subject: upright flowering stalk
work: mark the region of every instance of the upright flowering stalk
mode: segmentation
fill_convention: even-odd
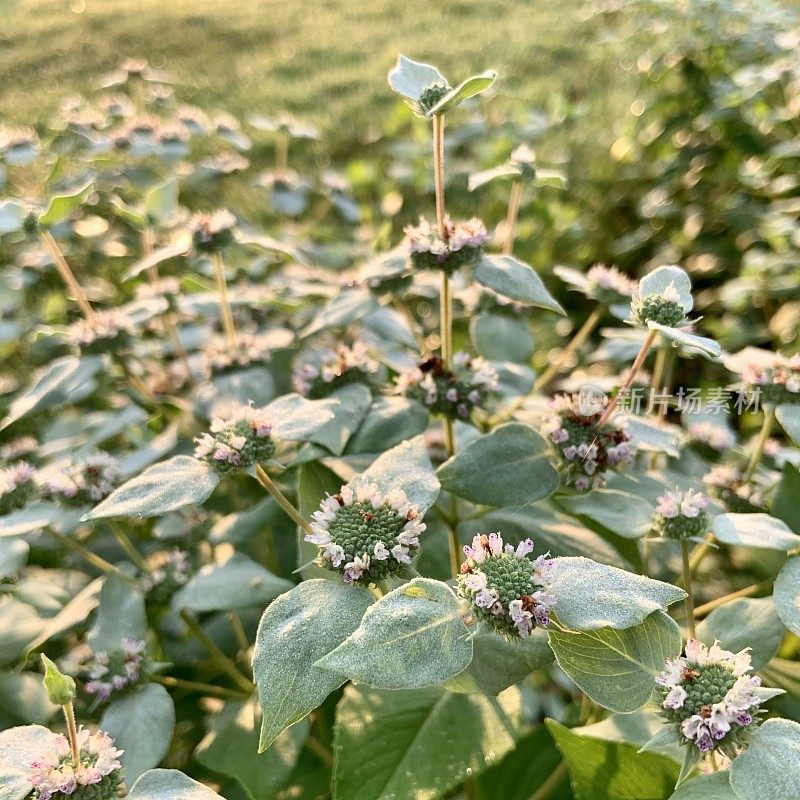
[[[504,543],[500,533],[475,535],[471,545],[464,546],[465,561],[461,565],[457,580],[459,594],[469,602],[473,612],[478,619],[486,622],[503,635],[512,638],[529,636],[537,625],[545,627],[550,623],[550,611],[556,601],[551,589],[554,562],[548,554],[538,556],[534,561],[527,556],[534,551],[534,542],[528,538],[515,547]]]
[[[91,354],[108,352],[116,354],[129,348],[137,331],[136,326],[132,318],[123,309],[107,309],[96,312],[92,318],[79,319],[70,326],[67,332],[70,342],[83,353]]]
[[[451,234],[456,233],[455,228],[446,216],[444,188],[444,128],[446,111],[467,99],[491,87],[496,79],[496,73],[490,71],[469,78],[453,88],[439,70],[432,66],[409,59],[400,55],[395,68],[388,74],[388,81],[393,90],[400,94],[417,116],[432,120],[433,157],[437,234],[436,239],[441,253],[431,253],[431,257],[437,258],[446,253],[449,257],[452,252],[460,252],[463,248],[454,249],[450,243]],[[452,369],[452,300],[449,270],[443,269],[441,273],[440,312],[440,335],[442,359],[446,370]],[[466,233],[467,253],[483,246],[485,231],[473,227]],[[445,419],[447,445],[450,456],[454,451],[454,440],[451,421]],[[430,238],[427,234],[418,240]]]
[[[697,749],[701,754],[718,750],[732,759],[745,747],[758,723],[761,681],[759,677],[750,675],[751,659],[746,649],[735,654],[721,648],[716,641],[710,648],[692,637],[687,642],[684,656],[668,660],[663,671],[656,678],[656,691],[660,703],[662,716],[674,727],[680,744]]]
[[[422,216],[417,226],[406,226],[405,231],[408,250],[412,265],[418,269],[438,269],[450,276],[460,268],[476,264],[483,255],[483,248],[488,239],[488,233],[482,222],[476,218],[466,221],[453,222],[449,216],[445,216],[444,223],[445,236],[442,236],[442,228],[433,225]]]
[[[706,509],[710,499],[702,493],[689,489],[684,491],[669,491],[658,498],[652,527],[656,533],[663,537],[679,541],[682,555],[682,573],[684,588],[687,594],[685,604],[687,626],[690,636],[695,637],[694,606],[691,571],[688,546],[688,541],[703,536],[708,529],[709,517]]]
[[[384,494],[373,483],[357,483],[353,485],[344,485],[337,495],[326,497],[312,517],[311,531],[304,539],[320,548],[317,561],[320,565],[339,571],[344,582],[366,585],[377,584],[390,576],[403,574],[419,548],[419,535],[425,531],[426,525],[421,520],[420,509],[410,502],[403,490],[396,489]]]

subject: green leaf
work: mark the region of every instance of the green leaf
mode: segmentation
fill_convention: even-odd
[[[791,720],[777,718],[766,720],[755,732],[747,749],[734,759],[730,771],[730,781],[738,800],[788,799],[797,797],[800,784],[800,724]]]
[[[344,678],[316,666],[317,661],[344,641],[358,626],[363,615],[374,599],[368,590],[322,579],[317,579],[304,582],[277,598],[266,610],[259,625],[253,655],[253,672],[263,716],[259,747],[259,753],[270,746],[284,729],[300,720],[322,703],[329,694],[344,682]]]
[[[554,657],[549,645],[546,632],[538,627],[532,634],[524,639],[511,641],[494,633],[484,633],[473,636],[473,657],[469,667],[446,682],[447,689],[456,692],[478,692],[490,695],[496,695],[523,680],[533,672],[551,663]]]
[[[128,281],[138,276],[151,268],[167,261],[173,258],[186,255],[189,248],[189,243],[185,240],[174,243],[157,248],[151,253],[143,258],[135,262],[127,269],[122,278],[123,281]]]
[[[28,779],[30,772],[30,765],[36,753],[42,752],[52,746],[55,735],[46,728],[38,725],[26,725],[0,731],[0,800],[24,800],[31,795],[31,785]]]
[[[560,485],[559,476],[549,460],[547,444],[533,428],[522,423],[512,422],[500,426],[491,432],[473,440],[463,449],[439,468],[438,473],[443,489],[478,504],[500,507],[528,505],[552,494]]]
[[[302,338],[307,338],[329,328],[341,328],[361,320],[378,308],[378,302],[374,295],[367,290],[355,290],[343,291],[315,314],[313,320],[300,334]]]
[[[800,555],[788,559],[775,580],[773,598],[776,612],[785,626],[796,635],[800,636]]]
[[[358,429],[349,440],[345,451],[347,454],[368,453],[379,453],[424,432],[428,425],[428,412],[421,403],[401,397],[378,397],[373,402]]]
[[[452,590],[444,583],[426,578],[416,578],[385,595],[367,610],[360,625],[342,644],[319,660],[316,666],[379,689],[399,689],[430,686],[444,682],[464,670],[472,659],[473,647],[469,632],[461,616],[461,604]]]
[[[800,405],[790,404],[785,404],[776,407],[775,414],[777,419],[790,439],[792,440],[794,444],[800,446]]]
[[[125,773],[126,781],[132,783],[143,773],[158,765],[169,749],[175,725],[175,710],[172,698],[162,685],[149,683],[112,702],[103,713],[99,726],[113,738],[116,746],[124,751],[120,759]]]
[[[639,538],[649,533],[652,527],[653,509],[651,504],[634,494],[612,489],[598,489],[591,492],[560,498],[560,503],[572,514],[582,516],[600,525],[607,530],[620,536],[631,539]]]
[[[42,681],[41,675],[37,673],[16,671],[0,674],[0,711],[4,717],[19,723],[31,723],[46,724],[56,713],[57,709],[50,701]],[[3,780],[0,776],[0,786]]]
[[[338,705],[334,741],[333,800],[435,800],[459,785],[470,775],[475,776],[513,749],[518,732],[521,709],[519,691],[510,689],[498,698],[456,694],[439,687],[385,692],[350,685]]]
[[[693,309],[693,303],[691,281],[687,273],[680,267],[673,265],[657,267],[639,280],[638,295],[642,299],[651,295],[663,294],[670,285],[677,291],[680,297],[678,301],[687,315]]]
[[[741,598],[733,600],[714,610],[697,628],[697,639],[711,645],[717,639],[725,649],[737,652],[746,648],[752,648],[751,656],[754,670],[758,670],[765,666],[776,654],[784,634],[784,628],[772,598],[751,599]]]
[[[393,489],[399,488],[404,491],[411,502],[418,506],[423,514],[432,506],[438,497],[440,485],[430,459],[424,437],[418,436],[406,441],[386,451],[373,462],[368,469],[361,474],[360,479],[374,483],[383,494],[387,493]]]
[[[519,164],[509,162],[494,168],[470,174],[468,180],[468,190],[471,192],[495,180],[503,180],[503,181],[519,179],[522,175],[522,169]]]
[[[69,193],[61,195],[57,195],[52,198],[46,210],[39,218],[39,224],[46,228],[54,226],[68,218],[71,213],[77,208],[86,202],[93,189],[93,184],[90,182]]]
[[[718,541],[728,545],[759,548],[782,551],[786,551],[800,546],[800,536],[791,532],[787,525],[782,521],[764,513],[728,513],[718,515],[713,521],[713,534]]]
[[[523,304],[537,306],[565,315],[566,313],[559,303],[551,296],[534,270],[528,265],[511,256],[505,255],[486,255],[474,269],[474,277],[477,282],[499,294]]]
[[[467,100],[489,89],[495,82],[498,74],[492,70],[488,70],[478,75],[472,76],[463,81],[456,87],[449,92],[433,107],[426,113],[427,117],[443,114]]]
[[[111,517],[130,516],[141,518],[160,516],[192,504],[201,504],[210,496],[220,481],[220,476],[209,464],[187,455],[180,455],[148,467],[139,475],[121,485],[82,519],[87,520]]]
[[[588,697],[599,705],[616,712],[629,713],[641,707],[652,694],[655,676],[663,669],[665,660],[677,656],[682,649],[682,638],[677,624],[663,612],[657,611],[637,625],[621,630],[606,628],[580,632],[563,632],[552,627],[549,631],[550,642],[558,664]]]
[[[8,595],[0,595],[0,666],[13,663],[26,651],[26,645],[37,637],[46,626],[48,622],[40,618],[34,608],[26,603],[21,602]]]
[[[342,479],[328,468],[317,461],[302,465],[299,471],[298,486],[298,506],[301,516],[308,521],[314,512],[319,509],[321,501],[327,496],[337,494],[342,486]],[[325,577],[330,579],[333,575],[332,571],[312,563],[318,552],[318,546],[304,540],[305,531],[298,527],[298,554],[303,578]],[[336,575],[335,580],[341,579]]]
[[[166,221],[175,211],[178,202],[179,184],[177,178],[171,178],[165,182],[150,189],[146,194],[144,206],[148,221],[152,224],[158,225]]]
[[[95,357],[79,358],[69,356],[52,360],[30,387],[18,394],[10,403],[7,416],[0,422],[0,430],[33,413],[80,401],[90,394],[96,386],[94,377],[102,367],[102,359]]]
[[[676,344],[690,349],[699,351],[702,355],[714,359],[721,357],[721,348],[719,344],[713,340],[676,328],[669,327],[653,321],[647,321],[648,328],[652,331],[657,331],[663,336]]]
[[[243,553],[235,553],[224,563],[205,566],[188,581],[173,597],[172,606],[174,610],[189,609],[195,612],[204,612],[259,607],[265,606],[281,594],[291,589],[294,585],[288,581],[273,574]]]
[[[788,461],[783,466],[783,471],[781,479],[773,496],[770,511],[773,516],[783,521],[794,531],[800,531],[800,504],[796,501],[800,494],[800,470]]]
[[[508,360],[520,363],[527,363],[533,355],[535,348],[535,341],[529,325],[525,319],[502,314],[482,314],[473,318],[471,325],[471,335],[478,353],[489,360]]]
[[[16,232],[22,229],[24,221],[28,213],[25,207],[21,203],[11,200],[0,201],[0,235]]]
[[[30,547],[28,543],[22,539],[12,538],[0,538],[0,580],[12,578],[22,571],[27,563]],[[0,537],[3,537],[2,530],[3,518],[0,518]]]
[[[446,83],[446,80],[439,70],[428,64],[411,59],[399,54],[396,64],[388,74],[387,79],[391,88],[406,99],[417,101],[424,89],[435,83]]]
[[[546,726],[560,750],[569,769],[575,800],[665,800],[676,783],[679,767],[672,759],[653,753],[638,753],[635,745],[598,739],[577,733],[552,720],[546,720]]]
[[[194,755],[198,762],[212,771],[233,777],[243,786],[252,800],[265,800],[272,797],[282,786],[293,770],[310,728],[307,722],[300,723],[281,734],[276,742],[265,752],[257,755],[260,723],[260,711],[256,700],[250,700],[243,703],[228,703],[212,718],[209,731],[197,748]]]
[[[687,780],[691,774],[695,771],[702,761],[703,754],[699,749],[693,746],[688,746],[685,750],[683,759],[677,783],[680,784]]]
[[[730,784],[728,770],[705,775],[700,775],[682,783],[668,800],[738,800]]]
[[[118,575],[112,574],[105,578],[99,597],[99,605],[94,624],[88,635],[89,642],[94,650],[107,652],[121,649],[122,640],[127,637],[141,640],[145,638],[147,630],[147,620],[143,595],[136,587]]]
[[[219,795],[206,786],[190,778],[177,770],[165,769],[148,770],[136,782],[127,796],[127,800],[223,800]]]
[[[674,586],[581,557],[568,557],[555,559],[553,592],[556,597],[556,613],[561,623],[575,630],[587,630],[610,627],[624,629],[640,623],[654,611],[667,609],[669,605],[685,598],[685,591]]]
[[[274,421],[273,430],[274,435],[280,440],[303,441],[309,439],[327,423],[334,419],[341,402],[335,398],[330,398],[319,400],[309,400],[295,393],[291,393],[277,398],[269,403],[264,409],[265,415]]]
[[[372,403],[372,396],[370,390],[362,384],[349,384],[333,392],[330,399],[339,403],[331,409],[335,415],[307,436],[308,440],[321,445],[336,455],[341,455],[351,437],[361,424]]]

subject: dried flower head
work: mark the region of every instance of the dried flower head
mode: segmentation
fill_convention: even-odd
[[[129,315],[122,309],[104,309],[96,312],[92,318],[86,319],[82,318],[74,322],[68,329],[68,337],[71,343],[87,354],[117,351],[128,349],[132,342],[132,337],[136,332],[136,325]]]
[[[383,495],[375,484],[362,482],[343,486],[339,494],[325,498],[312,518],[311,527],[313,532],[304,538],[319,547],[318,564],[341,571],[344,582],[366,585],[378,583],[391,575],[402,574],[419,548],[419,535],[425,531],[426,525],[421,520],[420,509],[410,502],[403,490],[395,489]]]
[[[35,481],[36,469],[26,461],[20,461],[0,470],[0,515],[8,513],[25,505],[36,494],[36,485]]]
[[[702,479],[710,495],[720,500],[729,511],[737,513],[747,513],[765,510],[766,505],[762,490],[746,477],[744,471],[732,465],[725,464],[714,467]]]
[[[202,213],[197,214],[190,220],[190,227],[194,248],[199,252],[210,253],[217,252],[234,241],[234,233],[236,225],[236,219],[233,214],[226,210],[220,209],[210,214]]]
[[[37,473],[36,479],[43,493],[53,499],[72,505],[84,505],[88,503],[97,503],[111,493],[117,486],[121,479],[120,463],[116,458],[103,451],[97,452],[75,460],[64,460],[48,466]]]
[[[72,800],[107,800],[118,796],[123,774],[119,759],[123,751],[116,749],[113,741],[106,733],[99,731],[92,733],[82,727],[76,732],[79,756],[78,763],[74,764],[69,742],[65,736],[53,734],[51,744],[31,762],[28,779],[32,787],[34,800],[60,800],[68,797]]]
[[[150,662],[146,655],[146,646],[145,641],[126,636],[122,641],[120,648],[109,652],[101,651],[93,652],[90,662],[85,665],[88,676],[84,688],[87,693],[96,697],[99,702],[104,702],[112,696],[145,680],[149,672]]]
[[[694,639],[688,639],[684,656],[668,660],[663,671],[656,677],[657,689],[663,716],[676,727],[682,744],[692,744],[703,752],[718,749],[730,757],[747,744],[750,735],[758,723],[760,677],[748,675],[752,661],[746,649],[736,654],[722,649],[717,642],[710,647]]]
[[[771,367],[766,367],[756,364],[747,364],[742,371],[742,377],[746,384],[748,393],[753,394],[757,393],[761,403],[767,405],[800,404],[800,353],[796,353],[788,360],[777,359]]]
[[[458,593],[469,601],[476,617],[489,623],[504,635],[514,637],[528,637],[537,625],[546,627],[550,621],[550,611],[556,600],[551,591],[554,562],[547,553],[532,560],[528,557],[535,547],[531,539],[524,540],[515,548],[510,544],[504,545],[501,533],[477,534],[470,545],[463,547],[466,558],[457,577]]]
[[[634,451],[629,434],[612,419],[598,429],[597,425],[608,403],[608,398],[604,396],[556,395],[549,403],[554,412],[545,420],[544,431],[552,442],[568,480],[580,491],[602,484],[606,468],[624,466],[633,460]]]
[[[205,460],[222,473],[228,473],[268,461],[275,454],[276,444],[272,435],[273,423],[265,414],[263,410],[254,408],[249,405],[242,405],[232,409],[225,417],[216,417],[212,419],[210,431],[195,439],[196,446],[195,453],[196,458]]]
[[[444,238],[440,235],[437,224],[421,217],[418,226],[406,226],[405,231],[410,257],[414,267],[422,269],[440,269],[449,274],[462,267],[475,264],[483,256],[483,247],[489,237],[486,229],[482,222],[476,218],[465,221],[453,222],[449,217],[445,217],[445,233]]]
[[[295,390],[302,395],[314,399],[322,398],[344,385],[354,383],[361,383],[372,386],[375,382],[380,367],[376,360],[368,356],[366,347],[362,342],[356,341],[351,348],[342,343],[337,344],[335,350],[325,352],[321,354],[319,363],[304,363],[297,366],[292,375],[292,380]]]
[[[684,540],[701,536],[708,530],[709,518],[706,509],[710,500],[705,494],[688,489],[684,491],[679,490],[669,491],[658,497],[653,524],[653,529],[657,534],[671,539]]]
[[[483,359],[459,351],[453,358],[453,370],[447,370],[442,359],[436,356],[428,358],[409,371],[397,377],[395,392],[425,404],[432,413],[441,414],[452,419],[468,419],[474,408],[484,406],[490,394],[496,390],[498,383],[498,375],[494,368]]]

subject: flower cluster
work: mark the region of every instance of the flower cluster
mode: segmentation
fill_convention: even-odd
[[[37,480],[44,494],[50,497],[70,504],[81,505],[88,503],[96,503],[111,493],[119,484],[121,477],[119,460],[102,450],[79,459],[63,461],[49,466],[37,473]]]
[[[76,320],[69,328],[67,334],[71,343],[83,352],[88,354],[128,349],[137,328],[130,316],[121,309],[105,309],[96,312],[92,318]]]
[[[40,446],[37,440],[34,436],[25,435],[12,440],[0,446],[0,460],[8,462],[35,453]]]
[[[419,535],[425,531],[426,525],[422,522],[419,508],[412,504],[402,490],[396,489],[383,495],[375,484],[359,483],[342,487],[339,494],[325,498],[312,518],[312,532],[304,538],[319,547],[318,564],[341,571],[345,582],[367,585],[377,583],[392,575],[402,574],[419,548]]]
[[[615,467],[631,463],[634,453],[629,434],[611,420],[598,429],[597,425],[608,402],[606,397],[593,397],[587,406],[583,395],[570,395],[558,395],[552,398],[550,405],[554,412],[545,422],[544,430],[555,446],[558,457],[567,473],[569,483],[573,482],[576,489],[581,491],[602,483],[604,473],[608,467]]]
[[[716,466],[703,476],[702,480],[709,493],[721,501],[729,511],[737,513],[747,513],[761,511],[765,509],[765,501],[761,490],[751,482],[747,480],[743,471],[732,465],[725,464]]]
[[[532,539],[523,540],[515,549],[511,544],[504,545],[502,537],[499,533],[475,535],[471,544],[464,547],[466,558],[457,577],[459,594],[469,601],[476,616],[494,626],[500,632],[508,636],[528,637],[536,625],[547,626],[550,621],[550,609],[556,602],[551,590],[554,562],[547,553],[532,560],[527,557],[535,549]]]
[[[468,419],[475,407],[482,406],[498,384],[498,375],[494,368],[483,359],[472,357],[468,353],[460,352],[453,357],[453,370],[447,370],[442,359],[438,357],[431,357],[421,362],[411,370],[398,376],[395,390],[400,394],[423,403],[431,412],[444,415],[452,419]]]
[[[144,641],[126,636],[122,641],[120,649],[109,652],[98,651],[93,653],[92,661],[86,665],[89,679],[84,686],[86,692],[96,697],[98,701],[104,702],[114,693],[136,684],[146,676],[149,664],[145,652],[146,645]]]
[[[648,322],[653,322],[671,328],[679,328],[689,324],[684,308],[680,301],[682,296],[671,282],[662,292],[634,298],[631,304],[631,320],[646,327]]]
[[[405,230],[410,258],[414,267],[421,268],[440,269],[450,274],[462,267],[476,264],[483,254],[483,247],[489,237],[486,229],[482,222],[476,218],[466,221],[453,222],[449,217],[445,217],[445,234],[442,238],[435,222],[430,222],[422,216],[417,226],[407,226]]]
[[[614,266],[610,267],[601,264],[597,264],[590,268],[587,275],[590,296],[604,305],[609,306],[630,302],[636,291],[637,283],[631,279]]]
[[[195,458],[205,459],[223,473],[229,473],[241,468],[245,469],[255,464],[266,462],[274,455],[276,447],[272,432],[273,424],[260,409],[256,409],[249,405],[234,407],[226,417],[213,417],[209,431],[194,439],[196,443]]]
[[[24,505],[31,499],[36,489],[34,478],[36,474],[36,469],[26,461],[20,461],[4,469],[0,469],[0,514],[5,514]]]
[[[142,587],[149,602],[155,605],[167,605],[177,590],[188,582],[190,576],[191,568],[187,554],[179,549],[175,548],[168,552],[161,551],[157,553],[149,571],[142,579]]]
[[[710,500],[705,494],[688,489],[684,491],[679,490],[669,491],[658,497],[653,524],[654,531],[661,536],[678,540],[684,540],[701,536],[708,530],[709,519],[708,514],[705,510]]]
[[[761,701],[757,691],[761,685],[761,678],[747,674],[751,667],[750,656],[746,649],[736,654],[722,649],[716,641],[711,648],[692,638],[686,643],[685,656],[667,660],[664,671],[655,678],[663,716],[677,727],[684,744],[692,743],[702,752],[719,749],[731,758],[747,741],[748,735],[757,723],[758,706]]]
[[[691,423],[688,428],[688,432],[692,439],[699,444],[704,445],[718,452],[724,452],[731,449],[736,444],[736,438],[734,433],[727,428],[721,425],[715,424],[706,420]]]
[[[236,219],[233,214],[226,210],[221,209],[210,214],[198,213],[190,220],[190,226],[193,244],[195,249],[200,252],[211,253],[216,252],[233,242]]]
[[[758,391],[761,404],[771,405],[792,404],[800,404],[800,353],[797,353],[786,362],[778,361],[771,367],[766,368],[759,365],[751,364],[746,365],[742,372],[742,377],[751,392]]]
[[[73,800],[107,800],[118,795],[123,775],[119,759],[123,751],[116,749],[113,741],[106,733],[99,731],[93,734],[82,728],[77,731],[77,740],[79,756],[78,763],[74,763],[69,742],[65,736],[54,734],[49,748],[37,756],[31,764],[28,779],[32,787],[35,800],[49,800],[69,797]]]
[[[293,371],[292,380],[295,390],[304,396],[314,399],[324,397],[334,390],[346,384],[355,383],[372,384],[379,369],[379,363],[367,355],[366,346],[361,342],[355,342],[351,348],[340,342],[334,351],[323,353],[319,365],[308,363],[301,364]]]
[[[265,364],[269,362],[271,358],[270,340],[266,336],[245,332],[238,332],[236,339],[236,348],[232,347],[227,338],[219,336],[211,338],[203,351],[203,370],[210,377],[215,376],[254,365]]]

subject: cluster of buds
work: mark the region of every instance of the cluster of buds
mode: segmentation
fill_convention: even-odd
[[[189,581],[191,568],[187,554],[179,549],[175,548],[167,552],[161,551],[155,555],[155,559],[150,565],[150,570],[143,577],[141,582],[148,601],[157,606],[167,605],[178,590]]]
[[[234,233],[237,221],[232,213],[224,209],[220,209],[210,214],[202,213],[196,214],[190,221],[190,227],[193,245],[198,252],[210,253],[217,252],[234,241]]]
[[[344,385],[354,383],[373,384],[379,370],[379,363],[368,355],[365,345],[361,342],[355,342],[351,348],[340,342],[334,350],[323,353],[319,364],[303,363],[293,371],[292,380],[295,390],[302,395],[314,399],[322,398]]]
[[[123,751],[116,749],[113,740],[103,731],[92,733],[81,727],[77,732],[78,760],[74,760],[69,741],[64,735],[53,734],[49,746],[32,761],[29,768],[28,780],[32,787],[35,800],[60,800],[68,797],[72,800],[108,800],[119,795],[119,789],[123,779],[122,766],[119,759]]]
[[[648,322],[653,322],[671,328],[680,328],[689,324],[685,309],[681,302],[681,295],[672,282],[662,292],[634,298],[631,304],[631,318],[633,322],[646,327]]]
[[[742,377],[751,393],[758,391],[760,402],[767,405],[800,404],[800,353],[796,353],[786,361],[778,361],[771,367],[764,367],[752,364],[747,365],[742,372]]]
[[[471,545],[464,546],[466,559],[461,566],[457,581],[459,594],[469,602],[477,618],[488,622],[502,634],[513,637],[528,637],[536,626],[547,626],[550,621],[550,611],[556,600],[551,590],[554,562],[547,553],[532,560],[528,556],[535,549],[532,539],[523,540],[515,549],[511,544],[504,545],[502,536],[498,533],[475,535]]]
[[[405,230],[410,258],[414,267],[421,269],[439,269],[451,274],[461,267],[475,265],[483,255],[483,248],[488,238],[488,233],[482,222],[476,218],[465,221],[453,222],[449,217],[445,217],[445,228],[444,237],[441,236],[437,225],[421,217],[418,226],[407,226]]]
[[[630,303],[638,285],[615,266],[609,267],[601,264],[597,264],[590,268],[586,276],[590,296],[605,306],[611,306]]]
[[[36,475],[36,469],[26,461],[21,461],[0,470],[0,514],[6,514],[25,505],[33,496],[36,491],[36,484],[34,479]]]
[[[668,660],[663,671],[657,676],[656,680],[662,715],[676,727],[682,744],[692,744],[704,752],[718,749],[731,758],[746,744],[749,736],[756,724],[761,700],[758,693],[761,682],[760,677],[748,675],[752,662],[746,649],[737,654],[721,649],[716,641],[711,648],[694,639],[688,639],[684,656]]]
[[[273,423],[260,409],[256,409],[249,405],[241,405],[232,409],[226,417],[213,417],[209,431],[195,439],[196,447],[194,455],[197,459],[205,460],[224,474],[265,462],[273,457],[276,447],[275,441],[272,435]]]
[[[99,702],[105,702],[113,694],[135,685],[147,677],[149,663],[145,653],[145,641],[126,636],[122,641],[120,649],[109,652],[97,651],[92,654],[92,660],[86,666],[89,680],[85,683],[84,688],[87,693],[96,697]]]
[[[579,491],[584,491],[593,486],[602,485],[606,468],[627,465],[633,460],[634,452],[629,433],[612,421],[604,423],[602,427],[596,427],[608,403],[607,397],[592,396],[588,398],[581,394],[569,395],[557,395],[551,399],[550,405],[554,413],[545,421],[544,430],[554,445],[560,462],[566,472],[568,480]]]
[[[398,376],[396,384],[396,392],[422,403],[432,412],[454,419],[468,420],[474,408],[483,406],[491,393],[497,389],[498,377],[496,370],[486,361],[460,351],[453,357],[453,370],[448,370],[440,357],[431,357],[419,363],[416,367]]]
[[[342,486],[339,494],[325,498],[313,515],[311,524],[312,532],[304,538],[319,547],[317,562],[321,565],[341,571],[344,582],[365,585],[376,584],[392,575],[402,574],[419,548],[419,535],[425,531],[426,525],[422,522],[419,508],[410,502],[405,493],[398,488],[383,495],[375,484],[368,483]]]
[[[721,501],[729,511],[737,513],[746,513],[764,511],[766,504],[762,492],[759,488],[746,478],[745,473],[733,465],[723,464],[715,467],[703,476],[702,480],[710,494]]]
[[[83,352],[87,354],[118,351],[128,349],[132,341],[132,337],[136,332],[136,327],[130,316],[121,309],[106,309],[95,312],[92,318],[76,320],[69,328],[67,334],[69,341]]]
[[[116,458],[103,451],[99,451],[76,460],[66,460],[49,466],[37,473],[37,480],[44,494],[53,499],[75,505],[98,502],[110,494],[119,484],[121,477],[120,463]]]
[[[699,537],[706,533],[709,523],[709,517],[706,509],[709,503],[709,499],[705,494],[688,489],[684,491],[679,490],[669,491],[658,497],[653,524],[653,529],[658,535],[675,540],[686,540]]]
[[[707,447],[716,452],[724,452],[730,450],[736,443],[736,438],[734,433],[726,427],[705,420],[692,423],[688,426],[688,433],[696,443]]]
[[[227,338],[218,336],[211,339],[203,351],[203,365],[204,371],[210,378],[231,371],[268,363],[271,358],[270,342],[267,336],[244,332],[238,332],[236,339],[236,346],[232,347]]]

